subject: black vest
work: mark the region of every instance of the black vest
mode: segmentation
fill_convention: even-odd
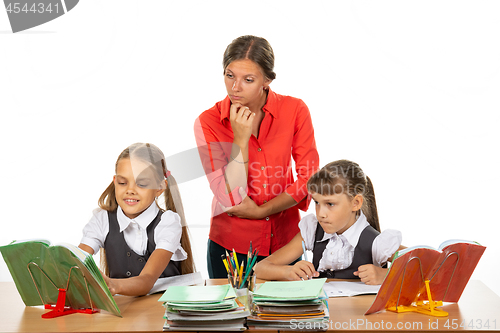
[[[141,272],[150,256],[156,247],[154,240],[154,231],[161,219],[162,211],[160,211],[156,217],[148,226],[146,230],[148,239],[147,248],[145,254],[141,256],[136,253],[128,246],[120,229],[117,217],[117,211],[108,212],[109,226],[109,231],[104,243],[110,278],[124,278],[138,276]],[[180,269],[180,262],[171,260],[160,277],[167,277],[181,274]]]
[[[350,266],[341,270],[328,270],[320,272],[320,277],[348,279],[357,279],[358,277],[352,274],[357,271],[359,266],[366,264],[373,264],[372,257],[372,245],[374,240],[380,233],[369,225],[361,232],[357,245],[354,250],[354,254],[352,262]],[[324,251],[330,239],[328,239],[321,241],[324,235],[324,230],[318,222],[317,226],[313,251],[313,264],[316,270],[317,270]]]

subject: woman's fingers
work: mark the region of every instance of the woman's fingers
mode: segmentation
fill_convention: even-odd
[[[249,119],[254,114],[248,107],[244,106],[239,103],[235,103],[231,105],[230,112],[230,117],[233,119],[239,118],[245,120],[245,119]]]
[[[242,106],[240,103],[235,103],[231,105],[230,110],[230,117],[231,119],[235,119],[237,117],[238,111]]]
[[[243,120],[247,120],[253,115],[253,111],[252,113],[249,108],[244,106],[239,109],[238,114]]]

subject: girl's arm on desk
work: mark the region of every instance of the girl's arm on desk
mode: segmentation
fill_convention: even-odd
[[[367,265],[362,265],[358,267],[358,271],[354,272],[353,274],[361,279],[361,281],[368,285],[381,285],[384,280],[388,270],[388,268],[384,268],[376,266],[372,264],[365,264]],[[398,248],[398,252],[399,251],[406,248],[406,247],[402,245]],[[392,263],[395,253],[388,261]]]
[[[146,295],[152,288],[154,284],[167,266],[173,253],[163,249],[155,249],[153,252],[141,272],[138,276],[122,279],[118,279],[110,278],[103,274],[103,276],[110,291],[113,295],[117,294],[131,296],[139,296]],[[84,244],[80,244],[79,247],[90,254],[94,254],[94,250],[90,247]]]
[[[300,231],[289,243],[274,253],[257,264],[254,269],[257,278],[268,280],[305,280],[311,277],[316,277],[320,275],[314,268],[313,263],[303,260],[299,261],[293,266],[288,265],[302,255],[302,237]]]

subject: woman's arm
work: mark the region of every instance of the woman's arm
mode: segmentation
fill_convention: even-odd
[[[288,265],[302,254],[302,237],[300,231],[289,243],[268,257],[258,263],[254,268],[257,278],[268,280],[304,280],[313,277],[319,276],[312,263],[304,260],[298,262],[292,266]]]
[[[229,209],[221,207],[228,213],[241,218],[254,219],[261,219],[273,214],[275,214],[299,204],[299,208],[306,210],[310,199],[308,198],[306,185],[308,178],[317,171],[319,166],[319,158],[314,137],[314,131],[310,115],[309,110],[302,100],[297,107],[297,119],[295,123],[292,151],[292,155],[295,162],[297,175],[297,180],[282,193],[269,201],[259,206],[244,193],[238,193],[245,199],[238,205],[234,206]]]
[[[234,104],[230,106],[231,128],[227,128],[220,123],[220,115],[212,109],[208,110],[197,118],[195,122],[194,129],[195,137],[201,161],[212,191],[217,200],[226,206],[233,206],[240,203],[243,200],[235,189],[240,188],[246,188],[248,175],[248,143],[251,133],[252,120],[255,116],[244,118],[243,113],[239,111],[240,104]],[[219,213],[223,213],[221,209]]]
[[[251,136],[253,123],[255,119],[255,113],[250,111],[248,108],[243,106],[239,103],[233,103],[230,108],[230,120],[234,138],[228,164],[224,176],[226,181],[227,193],[231,192],[238,187],[246,188],[248,176],[248,167],[249,157],[248,150],[249,140]]]
[[[234,206],[229,209],[221,205],[223,209],[226,213],[234,215],[240,218],[253,219],[262,219],[270,215],[280,212],[298,204],[288,193],[284,192],[279,195],[271,200],[260,206],[259,206],[249,197],[248,197],[243,189],[240,189],[240,195],[244,198],[242,202],[238,205]]]
[[[152,253],[145,266],[142,270],[139,276],[122,279],[117,279],[105,277],[106,282],[110,290],[113,295],[118,294],[132,296],[139,296],[146,295],[151,290],[153,286],[167,266],[172,256],[172,252],[161,249],[156,249]]]

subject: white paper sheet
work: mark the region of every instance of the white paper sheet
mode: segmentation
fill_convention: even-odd
[[[366,285],[365,283],[361,282],[336,281],[332,281],[324,284],[323,288],[328,297],[343,297],[359,295],[366,294],[377,294],[380,288],[380,285]]]

